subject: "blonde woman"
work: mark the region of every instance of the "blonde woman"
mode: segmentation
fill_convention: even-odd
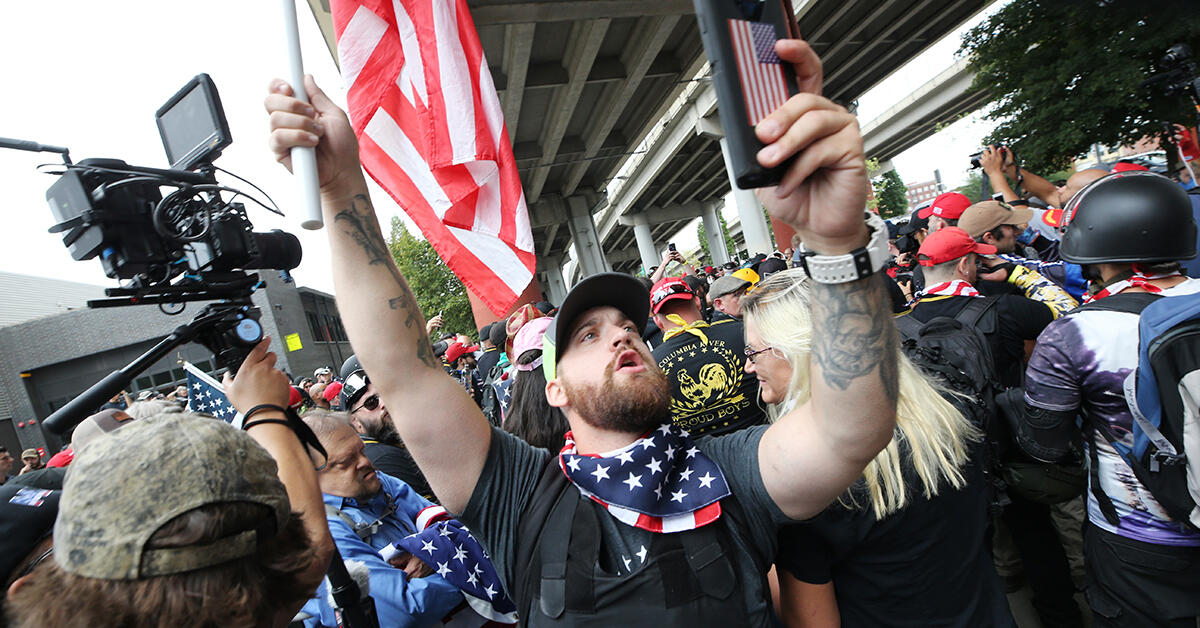
[[[988,551],[985,485],[978,453],[981,434],[946,397],[952,398],[901,355],[897,426],[893,440],[865,469],[862,477],[836,502],[812,520],[783,530],[778,561],[782,615],[789,626],[990,626],[1015,626]],[[809,287],[803,270],[796,269],[778,273],[763,281],[743,301],[747,352],[746,370],[758,376],[761,398],[772,420],[807,400],[812,336]]]

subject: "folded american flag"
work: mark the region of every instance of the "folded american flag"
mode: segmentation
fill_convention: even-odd
[[[671,424],[664,424],[644,437],[621,449],[601,455],[578,455],[572,433],[568,432],[559,459],[560,466],[572,483],[585,495],[605,507],[612,516],[623,523],[654,532],[670,533],[698,528],[718,519],[721,513],[720,500],[729,495],[730,491],[718,465],[700,451],[685,431]]]
[[[401,539],[395,544],[423,561],[449,582],[459,588],[472,609],[481,616],[492,621],[509,624],[517,623],[515,605],[505,591],[500,578],[484,549],[465,526],[452,517],[441,506],[430,506],[420,512],[415,523],[420,532]]]

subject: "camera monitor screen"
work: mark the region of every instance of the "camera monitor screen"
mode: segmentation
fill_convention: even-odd
[[[156,121],[172,169],[190,170],[202,163],[210,162],[218,156],[221,150],[232,142],[231,136],[215,86],[208,74],[200,74],[191,80],[156,112]]]

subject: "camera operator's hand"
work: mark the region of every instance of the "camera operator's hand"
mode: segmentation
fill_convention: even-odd
[[[224,377],[224,384],[228,398],[239,411],[244,412],[259,404],[271,404],[286,408],[288,404],[290,383],[286,374],[275,368],[277,358],[275,354],[269,351],[269,337],[265,337],[249,353],[238,370],[235,378],[226,373]]]
[[[862,139],[856,118],[840,106],[820,96],[823,75],[821,61],[808,43],[801,40],[779,40],[774,48],[781,59],[792,64],[802,90],[757,125],[755,134],[766,146],[757,155],[760,165],[773,167],[798,154],[778,186],[759,190],[757,194],[771,215],[794,227],[808,247],[822,255],[835,255],[849,252],[867,243],[867,231],[863,217],[868,186]]]
[[[1005,166],[1009,165],[1008,151],[989,145],[982,150],[979,161],[982,168],[989,175],[1002,175],[1004,170]]]
[[[324,94],[311,77],[306,75],[305,86],[311,105],[296,99],[289,84],[279,79],[272,80],[264,105],[270,116],[270,134],[269,145],[278,161],[291,170],[290,149],[294,147],[316,147],[318,178],[322,193],[339,193],[362,180],[357,140],[346,114]]]

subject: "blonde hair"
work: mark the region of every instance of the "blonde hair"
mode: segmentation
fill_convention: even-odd
[[[926,499],[936,496],[943,480],[958,490],[966,484],[962,469],[969,457],[968,444],[983,436],[942,394],[956,394],[925,375],[901,353],[898,357],[899,389],[896,430],[892,440],[864,469],[863,480],[876,518],[880,519],[904,507],[910,498],[903,471],[909,465],[920,479]],[[772,423],[785,412],[806,402],[810,397],[809,379],[812,341],[811,292],[808,278],[800,268],[772,274],[742,300],[744,323],[757,331],[763,342],[789,362],[792,372],[785,400],[766,409]],[[838,500],[850,510],[858,507],[852,491]]]

